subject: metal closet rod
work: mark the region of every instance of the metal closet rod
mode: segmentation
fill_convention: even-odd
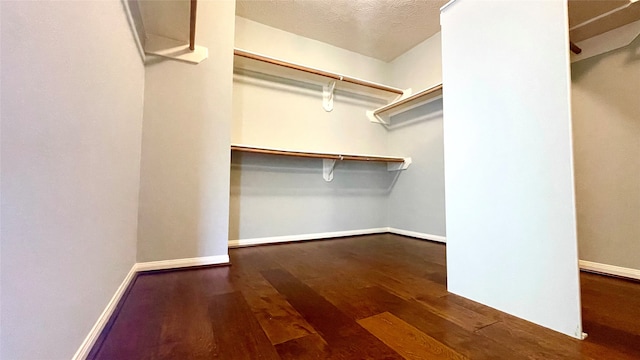
[[[195,49],[195,36],[196,28],[197,6],[197,0],[190,0],[190,40],[189,49],[192,51],[196,50]]]
[[[404,92],[400,89],[383,85],[362,80],[355,78],[318,69],[296,64],[250,52],[239,49],[234,49],[234,55],[246,58],[271,64],[292,69],[317,75],[353,84],[402,95]]]

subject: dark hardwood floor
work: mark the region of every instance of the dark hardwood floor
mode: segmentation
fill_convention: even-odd
[[[230,249],[232,266],[141,274],[136,279],[118,312],[90,354],[91,359],[452,359],[640,359],[640,283],[585,273],[581,274],[584,330],[590,334],[586,341],[579,341],[446,292],[445,245],[387,234],[236,249]]]

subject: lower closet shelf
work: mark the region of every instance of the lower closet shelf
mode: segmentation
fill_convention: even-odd
[[[387,171],[397,171],[407,169],[411,163],[411,157],[398,157],[373,155],[353,154],[326,153],[320,152],[307,152],[295,150],[288,150],[262,147],[258,147],[236,144],[231,144],[231,150],[234,151],[274,155],[323,159],[323,178],[327,181],[333,180],[333,171],[337,161],[356,161],[383,162],[387,163]]]

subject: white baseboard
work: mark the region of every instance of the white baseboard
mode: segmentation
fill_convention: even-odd
[[[340,237],[386,233],[389,229],[385,227],[383,228],[377,228],[354,230],[319,233],[305,234],[257,238],[233,240],[229,240],[228,247],[233,248],[247,246],[267,244],[286,242],[290,242],[312,240]]]
[[[219,256],[214,256],[191,258],[187,258],[167,260],[147,262],[137,263],[137,271],[139,272],[143,271],[158,270],[171,269],[187,267],[208,265],[229,264],[229,255],[217,255]]]
[[[134,264],[129,272],[124,279],[90,331],[72,359],[75,360],[86,359],[99,336],[113,314],[124,293],[134,278],[137,272],[137,264]]]
[[[579,265],[582,270],[600,273],[640,280],[640,270],[638,269],[627,268],[611,265],[605,264],[582,260],[579,260]]]
[[[229,255],[220,255],[218,256],[200,257],[138,263],[134,264],[98,319],[81,345],[73,357],[72,360],[79,360],[86,359],[101,333],[108,322],[129,285],[137,273],[143,271],[168,269],[207,265],[225,264],[229,263]]]
[[[405,230],[400,229],[388,227],[388,232],[395,234],[407,236],[417,238],[434,241],[444,243],[446,243],[446,236],[435,235]]]
[[[292,235],[271,237],[253,238],[249,239],[229,240],[228,246],[231,248],[287,242],[292,242],[342,237],[364,235],[386,233],[390,233],[412,237],[439,242],[446,243],[446,237],[442,236],[423,233],[387,227],[382,228],[375,228],[355,230],[318,233]]]

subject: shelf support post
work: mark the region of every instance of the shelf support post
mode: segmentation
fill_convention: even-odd
[[[373,111],[367,110],[366,113],[367,118],[371,121],[369,122],[377,123],[381,124],[385,126],[389,126],[390,124],[390,122],[383,119]]]

